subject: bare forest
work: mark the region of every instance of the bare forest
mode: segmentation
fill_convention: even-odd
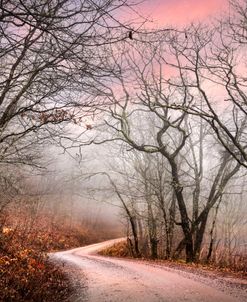
[[[235,273],[244,278],[247,272],[247,75],[247,2],[243,0],[228,1],[228,9],[210,21],[194,22],[185,26],[168,25],[156,28],[140,9],[141,2],[118,0],[0,0],[0,272],[0,301],[63,301],[71,290],[70,281],[58,265],[51,262],[47,253],[64,250],[119,237],[127,238],[101,253],[121,257],[155,259],[207,266]]]

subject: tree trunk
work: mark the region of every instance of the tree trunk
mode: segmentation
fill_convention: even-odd
[[[131,226],[133,236],[134,240],[134,256],[136,257],[140,257],[139,244],[137,230],[136,224],[135,217],[134,217],[130,215],[129,218]]]
[[[172,247],[173,243],[174,229],[175,224],[176,206],[176,197],[174,193],[174,191],[172,197],[172,202],[169,211],[169,216],[170,214],[169,221],[168,233],[169,243],[168,258],[172,257],[171,256]]]
[[[206,211],[203,216],[201,222],[200,226],[197,230],[196,235],[194,249],[194,260],[198,261],[199,259],[201,247],[205,231],[207,223],[209,211]]]
[[[158,240],[156,238],[152,238],[150,239],[151,249],[151,258],[153,259],[157,259],[158,257]]]
[[[221,202],[222,198],[221,197],[216,207],[214,218],[212,224],[212,226],[210,232],[210,241],[207,257],[206,259],[208,263],[209,262],[211,258],[213,250],[214,244],[214,234],[216,223],[217,216],[219,208],[219,206]]]
[[[152,259],[156,259],[158,256],[158,248],[157,231],[157,227],[155,219],[153,213],[152,207],[149,201],[148,203],[148,226],[150,245],[151,253],[151,257]]]
[[[178,203],[181,219],[181,224],[185,240],[186,261],[187,262],[192,262],[195,260],[194,259],[193,238],[190,226],[190,223],[186,207],[184,200],[182,190],[183,192],[183,188],[181,185],[179,181],[178,170],[177,165],[174,159],[169,157],[169,161],[172,169],[172,173],[173,181],[172,183],[176,197]]]

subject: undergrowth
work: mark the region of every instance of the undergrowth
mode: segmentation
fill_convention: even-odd
[[[55,224],[53,219],[47,214],[41,214],[33,220],[28,219],[30,216],[28,212],[15,214],[13,210],[5,213],[5,215],[0,217],[0,301],[7,302],[27,301],[42,302],[66,301],[73,289],[73,287],[61,266],[57,265],[49,260],[48,252],[55,251],[64,250],[85,245],[106,239],[112,236],[111,232],[107,232],[102,228],[101,232],[98,237],[95,231],[90,226],[86,228],[78,224],[70,225],[59,219]]]
[[[198,263],[186,263],[184,259],[180,259],[174,260],[175,259],[166,260],[161,257],[153,261],[170,266],[178,265],[181,268],[187,268],[191,270],[196,269],[218,272],[224,275],[227,274],[233,274],[238,277],[247,278],[247,266],[245,261],[240,265],[236,266],[232,266],[232,267],[221,262],[217,263],[212,262],[206,263],[202,261]],[[122,241],[100,251],[99,254],[104,256],[133,258],[133,253],[131,253],[128,243],[126,241]],[[144,256],[140,259],[151,260],[148,256]]]

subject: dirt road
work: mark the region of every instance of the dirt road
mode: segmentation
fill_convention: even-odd
[[[197,275],[189,276],[181,275],[178,271],[158,265],[151,265],[147,262],[118,259],[100,256],[95,253],[100,250],[114,243],[119,240],[109,241],[63,252],[53,254],[52,258],[63,261],[65,265],[68,263],[75,265],[82,273],[85,278],[85,286],[81,292],[73,301],[106,302],[162,302],[181,302],[185,301],[192,302],[242,302],[247,301],[241,295],[238,297],[230,295],[231,290],[223,292],[222,289],[218,289],[212,277],[211,284],[206,284],[200,280]]]

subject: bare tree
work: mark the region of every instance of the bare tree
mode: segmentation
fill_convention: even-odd
[[[133,149],[148,154],[158,154],[163,157],[171,177],[170,182],[173,192],[173,208],[178,206],[179,218],[173,216],[174,223],[182,228],[183,237],[176,249],[177,256],[185,249],[187,261],[194,261],[199,259],[201,249],[210,213],[221,199],[230,181],[240,170],[242,166],[246,167],[246,126],[247,118],[245,110],[246,90],[245,79],[239,63],[239,58],[245,59],[244,49],[245,45],[239,47],[236,37],[232,34],[228,23],[227,34],[225,30],[225,22],[214,28],[207,29],[201,25],[193,25],[184,31],[170,30],[151,38],[150,43],[143,44],[141,38],[133,41],[132,45],[121,44],[121,51],[111,50],[113,65],[118,68],[113,72],[115,79],[110,83],[102,83],[103,91],[98,97],[99,102],[105,104],[101,112],[102,119],[92,133],[92,138],[96,132],[96,138],[88,139],[84,142],[78,141],[79,145],[98,144],[109,141],[123,141]],[[218,160],[214,167],[214,173],[210,174],[211,179],[206,182],[208,175],[204,176],[204,159],[203,142],[205,138],[204,127],[208,129],[215,145],[214,151],[218,156]],[[155,192],[151,174],[147,175],[143,165],[143,179],[149,179],[144,186],[144,191],[149,199]],[[153,200],[149,200],[148,214],[150,229],[156,230],[155,223],[156,217],[153,213]],[[150,237],[157,237],[155,232],[150,232]],[[162,192],[158,198],[162,206]],[[199,135],[195,135],[195,129],[199,129]],[[149,126],[151,121],[153,125],[152,130]],[[210,127],[204,125],[205,120]],[[204,190],[202,198],[202,186]]]
[[[242,166],[247,167],[246,144],[246,123],[247,119],[246,114],[246,81],[245,74],[246,52],[246,5],[245,1],[230,1],[230,16],[216,23],[213,28],[207,28],[202,25],[193,25],[189,27],[183,32],[174,32],[169,36],[165,36],[166,46],[163,46],[167,56],[163,55],[163,62],[164,66],[172,71],[173,76],[167,79],[174,88],[187,90],[187,100],[183,99],[177,99],[174,103],[169,105],[174,109],[196,115],[206,120],[214,131],[218,139],[227,152],[239,162]]]
[[[241,163],[232,163],[232,157],[230,153],[222,152],[215,175],[207,193],[207,198],[202,202],[200,198],[200,192],[203,163],[202,143],[203,139],[202,124],[203,117],[199,116],[200,123],[199,130],[199,145],[197,156],[192,137],[193,130],[189,125],[190,121],[198,119],[182,108],[193,103],[195,98],[184,74],[183,69],[179,69],[179,56],[175,53],[176,66],[174,62],[174,68],[179,71],[173,79],[168,78],[164,71],[164,63],[171,67],[173,66],[165,62],[174,55],[171,50],[170,57],[168,50],[174,46],[167,43],[173,35],[178,33],[168,33],[164,40],[153,45],[146,46],[136,45],[134,49],[125,52],[121,58],[115,63],[120,67],[113,86],[108,89],[107,99],[113,105],[104,111],[109,114],[105,119],[105,125],[110,128],[112,133],[103,133],[102,141],[96,139],[90,142],[100,143],[111,140],[121,140],[127,143],[133,149],[149,154],[159,153],[165,160],[171,176],[171,185],[173,189],[180,215],[180,221],[174,222],[181,227],[184,237],[177,248],[178,255],[185,248],[187,261],[198,260],[210,212],[223,193],[229,181],[240,169]],[[184,170],[183,165],[187,165],[194,175],[191,187],[193,186],[193,208],[192,215],[187,199],[191,199],[188,195],[188,181],[184,179]],[[242,127],[237,134],[241,136],[244,132]],[[151,121],[153,125],[151,130],[147,121]],[[182,102],[180,111],[177,102]],[[150,130],[153,135],[146,135]],[[127,72],[124,66],[128,65]],[[189,145],[189,151],[185,150]],[[146,183],[145,189],[149,188]]]
[[[106,54],[107,46],[126,39],[130,24],[125,23],[115,17],[115,14],[125,7],[131,9],[131,3],[124,1],[95,1],[47,0],[43,1],[33,0],[23,1],[1,0],[0,5],[0,64],[1,68],[0,79],[0,162],[11,164],[21,163],[26,164],[35,164],[35,160],[39,155],[40,150],[35,150],[34,143],[38,146],[64,132],[68,122],[85,124],[83,118],[87,113],[82,109],[87,105],[93,106],[90,95],[97,93],[102,77],[110,77],[113,68]]]
[[[146,206],[147,208],[146,215],[147,217],[144,216],[145,212],[141,214],[142,218],[146,218],[148,231],[151,249],[151,258],[158,258],[158,244],[162,249],[165,248],[165,257],[170,259],[172,251],[174,231],[176,211],[176,201],[172,192],[171,181],[171,174],[163,157],[158,153],[154,154],[144,153],[140,153],[137,151],[132,151],[133,163],[132,163],[135,173],[135,179],[140,197]],[[161,235],[163,227],[164,229],[164,236]],[[131,173],[129,168],[126,174]],[[132,187],[134,182],[132,181]]]

